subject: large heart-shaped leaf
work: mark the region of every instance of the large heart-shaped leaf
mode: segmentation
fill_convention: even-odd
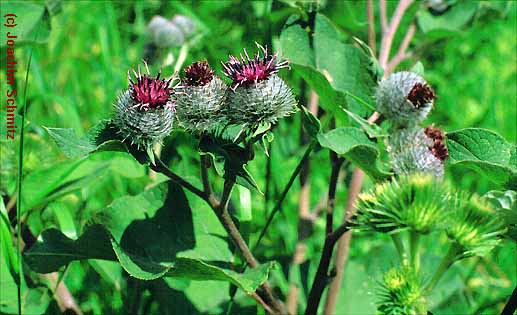
[[[321,106],[326,110],[334,113],[339,117],[346,118],[338,107],[349,104],[352,110],[362,115],[366,113],[367,109],[356,99],[361,99],[371,104],[373,92],[376,83],[375,76],[375,71],[368,71],[372,68],[371,59],[359,48],[342,42],[342,35],[328,18],[318,13],[315,20],[314,34],[309,34],[303,20],[298,20],[294,17],[290,18],[281,34],[280,39],[283,55],[288,58],[294,71],[300,74],[303,78],[319,96]],[[313,36],[313,42],[309,39]],[[354,94],[355,98],[349,96]]]
[[[516,146],[509,143],[503,138],[494,132],[485,129],[473,128],[468,128],[452,132],[447,134],[447,144],[449,151],[449,164],[452,166],[462,165],[474,170],[484,176],[496,183],[512,189],[517,188],[517,161]]]
[[[334,129],[326,133],[322,133],[318,135],[318,140],[320,145],[333,151],[340,155],[342,155],[364,171],[373,178],[379,180],[385,179],[391,175],[390,173],[382,169],[378,158],[379,156],[379,151],[376,144],[368,139],[365,133],[356,128],[349,127],[340,128]]]
[[[28,265],[37,272],[52,272],[74,260],[93,259],[118,260],[124,269],[133,276],[140,279],[151,280],[166,276],[199,280],[216,280],[232,282],[247,292],[252,292],[267,279],[267,275],[274,264],[268,263],[242,274],[230,270],[233,257],[226,240],[226,234],[212,210],[202,201],[190,194],[186,195],[180,186],[168,181],[138,195],[119,198],[107,208],[92,214],[89,225],[77,240],[72,240],[56,229],[45,230],[38,241],[25,255]]]

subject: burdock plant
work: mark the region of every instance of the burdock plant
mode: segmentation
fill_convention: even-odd
[[[378,184],[372,192],[360,195],[357,207],[357,216],[354,222],[359,229],[385,233],[390,235],[403,262],[407,264],[407,256],[418,271],[419,265],[419,246],[420,236],[442,228],[447,212],[448,201],[450,197],[446,186],[440,183],[432,176],[427,174],[416,173],[411,175],[406,175],[388,182]],[[403,239],[399,234],[405,231],[409,231],[408,241],[410,247],[409,256],[405,251]]]
[[[377,307],[380,314],[385,315],[419,315],[427,313],[425,294],[420,278],[413,269],[407,266],[403,266],[398,268],[393,268],[386,272],[383,278],[379,301],[377,303]]]
[[[500,241],[499,236],[505,233],[505,229],[502,217],[488,201],[475,195],[469,197],[466,193],[460,192],[455,195],[450,204],[450,209],[445,230],[448,237],[451,242],[448,252],[444,257],[427,287],[431,291],[436,285],[445,271],[455,262],[462,259],[474,256],[483,256],[495,247]]]
[[[161,79],[159,74],[155,77],[151,77],[147,66],[145,63],[146,73],[142,73],[139,65],[138,72],[132,70],[133,78],[128,70],[129,87],[119,96],[115,104],[114,123],[118,127],[118,131],[124,141],[136,146],[141,150],[145,150],[149,152],[154,144],[158,143],[170,133],[172,129],[175,110],[175,104],[171,97],[173,93],[172,83],[176,80],[174,76],[168,79]]]
[[[209,64],[205,61],[200,61],[192,64],[185,69],[185,76],[182,81],[182,86],[178,89],[176,94],[177,110],[177,117],[183,127],[187,130],[199,133],[212,129],[220,123],[224,121],[225,119],[221,112],[226,100],[226,93],[227,87],[225,83],[215,75]]]
[[[481,256],[487,253],[499,243],[499,236],[505,233],[504,225],[498,213],[487,200],[461,192],[452,192],[448,185],[429,174],[413,173],[376,185],[374,190],[360,195],[357,207],[357,215],[353,222],[358,229],[390,234],[402,261],[402,269],[388,272],[385,277],[383,286],[385,293],[379,307],[380,314],[418,314],[419,307],[414,305],[424,294],[429,294],[449,267],[457,261],[474,256]],[[431,233],[440,231],[448,236],[450,243],[450,248],[443,257],[441,262],[423,290],[421,290],[415,279],[416,275],[421,275],[419,250],[421,237]],[[392,284],[401,282],[405,286],[401,292],[394,289],[399,287]],[[407,241],[400,236],[402,231],[409,231]],[[412,300],[408,294],[414,291]]]
[[[423,78],[417,74],[412,72],[403,71],[392,74],[386,79],[381,82],[377,90],[376,96],[377,102],[377,111],[393,122],[396,126],[403,127],[420,123],[425,119],[432,108],[434,101],[436,97],[435,93]]]
[[[410,174],[416,172],[431,174],[438,178],[444,177],[444,163],[448,156],[448,150],[445,144],[445,140],[444,133],[439,129],[431,125],[425,128],[414,126],[393,131],[388,138],[387,150],[391,158],[391,162],[393,170],[396,174]]]
[[[269,54],[267,49],[257,44],[262,53],[258,52],[252,59],[244,49],[244,57],[241,53],[241,60],[231,55],[229,61],[223,64],[224,74],[232,80],[231,90],[228,93],[228,101],[225,109],[225,113],[228,118],[230,123],[243,125],[251,129],[255,129],[261,125],[273,124],[279,119],[287,116],[296,111],[296,100],[290,88],[277,74],[280,69],[288,68],[288,61],[279,59],[277,54]]]

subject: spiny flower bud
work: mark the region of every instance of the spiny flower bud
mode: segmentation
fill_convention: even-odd
[[[213,74],[213,71],[205,60],[200,62],[195,62],[185,69],[185,77],[182,81],[183,85],[176,94],[177,109],[177,117],[184,128],[188,130],[201,132],[209,130],[216,126],[221,120],[220,110],[225,102],[227,88],[224,82]]]
[[[445,217],[449,198],[445,185],[437,183],[433,176],[422,174],[413,174],[409,176],[403,176],[390,182],[378,184],[372,192],[361,194],[357,206],[357,216],[354,223],[361,230],[371,230],[384,233],[393,233],[408,230],[424,234],[431,232],[441,225]]]
[[[296,111],[296,101],[291,90],[283,80],[275,74],[282,68],[288,68],[288,61],[278,61],[277,54],[269,55],[267,49],[257,44],[262,51],[262,57],[259,51],[254,58],[250,58],[244,49],[245,58],[241,53],[241,60],[235,57],[231,56],[228,62],[223,64],[224,74],[232,80],[232,84],[227,106],[225,112],[231,123],[243,124],[255,127],[263,123],[274,123],[279,119],[289,115]]]
[[[438,178],[444,177],[444,161],[448,158],[448,153],[443,132],[439,129],[431,125],[424,129],[417,126],[402,129],[392,132],[388,140],[387,150],[390,156],[393,169],[396,174],[408,174],[418,172],[431,174]]]
[[[153,43],[160,48],[175,47],[181,46],[184,42],[185,38],[184,34],[180,28],[175,24],[165,18],[161,16],[154,16],[148,25],[148,29],[152,37]]]
[[[405,126],[417,124],[425,119],[432,108],[434,100],[436,96],[434,92],[423,78],[414,73],[405,71],[392,74],[386,79],[381,82],[377,90],[376,97],[377,111],[385,116],[399,126]]]
[[[168,80],[160,79],[160,73],[155,77],[149,77],[149,70],[146,63],[147,74],[142,74],[139,65],[138,73],[133,70],[134,77],[132,79],[128,70],[129,88],[120,95],[115,105],[115,111],[114,122],[117,126],[121,135],[125,141],[127,138],[132,144],[136,145],[140,148],[146,149],[160,141],[170,133],[172,129],[174,113],[174,104],[171,100],[172,89],[170,84],[176,78],[172,77]]]
[[[382,288],[380,296],[380,300],[377,304],[379,314],[386,315],[402,315],[400,314],[413,315],[426,314],[427,312],[426,301],[424,297],[425,292],[421,282],[418,276],[414,270],[407,266],[405,266],[398,268],[392,268],[384,275],[382,283]]]
[[[503,220],[492,205],[486,200],[482,199],[475,195],[470,198],[464,193],[459,193],[452,201],[450,207],[453,211],[447,223],[446,232],[449,238],[455,243],[458,248],[457,259],[460,259],[477,255],[481,256],[485,254],[498,244],[500,240],[498,236],[505,232]]]

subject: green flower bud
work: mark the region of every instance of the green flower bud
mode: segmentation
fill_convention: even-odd
[[[450,208],[454,211],[447,222],[446,231],[447,235],[455,244],[458,248],[458,259],[474,256],[482,256],[491,250],[498,244],[500,240],[498,236],[504,234],[505,230],[503,220],[493,206],[486,200],[482,199],[475,195],[470,198],[464,193],[459,193],[452,201]]]
[[[425,234],[440,228],[445,219],[449,197],[446,187],[442,183],[438,183],[432,175],[414,173],[410,176],[402,176],[392,181],[378,184],[373,191],[360,195],[357,206],[357,215],[353,223],[361,230],[368,230],[386,233],[396,233],[407,230]]]
[[[174,78],[167,80],[159,79],[160,75],[154,78],[146,74],[142,75],[139,68],[137,73],[133,71],[135,77],[135,81],[127,73],[130,84],[129,88],[120,95],[115,105],[114,122],[118,130],[124,141],[127,141],[141,149],[147,149],[154,144],[159,142],[171,132],[173,124],[174,112],[174,103],[171,99],[172,90],[170,85]]]
[[[392,268],[384,275],[382,283],[382,288],[380,296],[380,300],[377,304],[377,307],[380,314],[385,315],[419,315],[427,313],[427,305],[422,284],[418,276],[414,270],[406,266],[398,268]]]
[[[434,92],[423,78],[416,74],[411,72],[400,72],[389,75],[391,76],[381,82],[377,90],[376,97],[377,111],[382,114],[387,118],[391,120],[398,126],[405,126],[417,124],[425,119],[432,108],[434,99],[436,97]]]
[[[221,111],[226,99],[226,94],[227,86],[222,80],[213,75],[213,71],[207,63],[203,61],[201,62],[196,62],[186,68],[182,87],[176,91],[176,111],[179,121],[186,130],[197,132],[201,132],[213,129],[218,124],[222,122],[223,118]]]
[[[431,174],[438,178],[442,178],[444,174],[444,162],[448,155],[448,151],[445,145],[445,138],[442,131],[432,126],[425,128],[414,126],[404,129],[400,129],[391,133],[387,144],[387,150],[390,156],[393,169],[396,174],[409,174],[417,172]]]

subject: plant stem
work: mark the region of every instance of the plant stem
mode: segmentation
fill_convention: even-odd
[[[512,294],[508,300],[508,301],[504,307],[502,312],[501,315],[513,315],[517,308],[517,286],[516,286],[513,291]]]
[[[256,268],[259,265],[255,258],[252,254],[242,236],[238,230],[230,215],[228,211],[228,205],[233,187],[234,186],[234,182],[230,180],[226,180],[224,184],[223,192],[220,203],[218,208],[214,209],[225,229],[235,244],[239,249],[243,256],[245,260],[252,268]]]
[[[331,260],[333,248],[336,243],[345,232],[349,230],[347,223],[344,223],[325,238],[324,246],[322,252],[321,257],[313,284],[310,291],[305,314],[308,315],[316,315],[320,301],[324,290],[328,283],[329,277],[328,270]]]
[[[439,281],[443,275],[454,262],[457,255],[459,251],[458,244],[451,244],[446,254],[442,259],[438,267],[430,281],[426,287],[424,291],[430,293],[436,286]]]
[[[332,232],[333,228],[333,211],[335,207],[335,197],[339,172],[344,160],[331,151],[330,153],[330,157],[332,168],[329,183],[326,219],[326,237],[316,275],[311,288],[307,304],[306,314],[316,314],[323,292],[328,283],[328,274],[334,246],[338,239],[347,229],[337,236]],[[346,228],[346,223],[344,225]]]
[[[418,273],[420,266],[420,254],[419,250],[420,244],[420,235],[419,233],[415,231],[411,231],[410,234],[410,260],[414,267],[416,272]]]
[[[232,219],[228,211],[228,206],[234,184],[234,181],[226,180],[224,184],[223,192],[219,206],[214,209],[225,229],[241,253],[244,259],[251,268],[255,268],[259,266],[259,264],[253,255]],[[275,308],[273,313],[283,312],[283,306],[277,301],[272,292],[272,290],[268,283],[264,283],[262,286],[264,289],[264,294],[265,303]]]
[[[336,275],[332,281],[329,288],[326,300],[324,314],[333,314],[340,290],[342,278],[348,257],[348,256],[352,234],[351,230],[339,241],[338,248],[335,256]],[[351,182],[348,189],[347,203],[345,211],[345,216],[342,223],[344,223],[351,219],[355,212],[355,203],[361,188],[362,183],[364,176],[364,172],[358,168],[356,168],[353,173]]]
[[[188,182],[180,176],[171,171],[159,158],[160,157],[155,156],[155,160],[156,164],[149,164],[150,168],[156,172],[162,173],[168,177],[175,182],[182,186],[186,189],[197,195],[204,200],[208,202],[208,198],[207,194],[194,186]]]
[[[160,159],[155,157],[156,164],[150,164],[150,168],[167,176],[172,180],[194,193],[207,202],[215,212],[226,231],[241,253],[246,262],[253,268],[257,267],[259,264],[251,252],[231,217],[228,211],[228,204],[230,200],[232,190],[235,183],[230,180],[225,180],[222,196],[219,202],[211,190],[207,193],[197,188],[169,169]],[[283,313],[283,306],[274,296],[271,288],[266,281],[262,286],[264,292],[260,295],[256,292],[257,296],[251,296],[270,313]],[[202,174],[205,172],[202,165]]]
[[[407,260],[403,243],[399,233],[395,233],[397,234],[392,234],[390,235],[394,243],[396,249],[398,253],[400,260],[402,264],[405,264]]]
[[[376,51],[375,26],[375,18],[373,4],[373,0],[367,0],[367,8],[368,30],[368,43],[374,55],[376,55]]]
[[[210,195],[212,192],[211,184],[210,184],[208,172],[208,166],[209,160],[207,155],[200,155],[200,163],[201,177],[203,185],[203,190],[205,194]]]
[[[384,33],[382,38],[379,59],[379,64],[383,69],[387,70],[388,59],[394,37],[394,36],[406,9],[412,4],[413,0],[400,0],[391,19],[390,23],[388,27]]]
[[[271,223],[273,219],[276,214],[280,209],[282,204],[286,197],[288,192],[293,184],[301,169],[303,165],[305,160],[307,159],[314,148],[315,144],[315,141],[312,141],[307,148],[302,158],[293,172],[279,199],[277,201],[267,220],[265,225],[261,232],[257,241],[254,247],[253,246],[253,251],[259,246]]]

